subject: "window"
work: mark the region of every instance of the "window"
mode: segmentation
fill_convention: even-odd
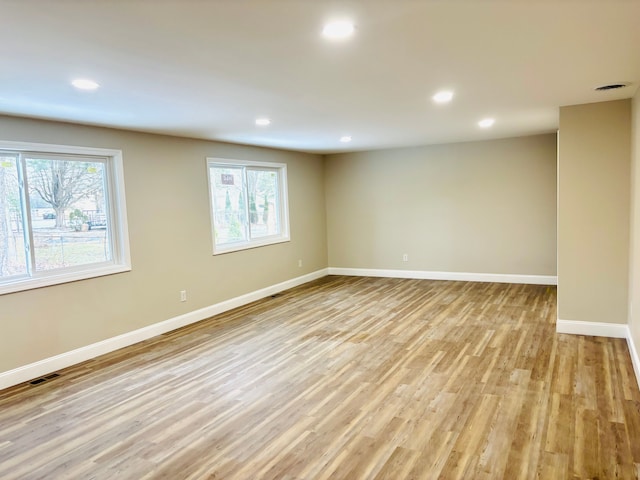
[[[208,168],[214,244],[214,254],[218,254],[282,242],[289,240],[288,210],[286,180],[286,164],[264,163],[217,159],[208,159]]]
[[[121,151],[89,148],[0,141],[0,294],[35,288],[130,270],[130,265],[122,173]]]

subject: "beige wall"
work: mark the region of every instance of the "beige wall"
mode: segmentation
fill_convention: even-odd
[[[632,103],[632,200],[631,233],[631,253],[630,272],[631,276],[630,289],[630,301],[629,322],[632,339],[634,343],[636,351],[640,351],[640,89],[638,89]]]
[[[331,155],[325,159],[329,263],[331,267],[538,275],[556,275],[556,134],[548,134],[519,138]],[[409,254],[409,262],[402,262],[403,253]]]
[[[322,156],[91,127],[0,116],[0,137],[4,140],[88,146],[119,149],[123,151],[131,252],[133,271],[126,273],[0,296],[0,372],[5,371],[161,321],[327,267],[325,212]],[[287,163],[288,169],[291,242],[212,257],[208,190],[205,160],[207,156]],[[179,292],[182,288],[188,290],[188,303],[179,303]],[[303,260],[303,268],[298,268],[298,258]]]
[[[564,107],[560,109],[558,208],[558,319],[567,320],[615,323],[627,323],[627,311],[629,258],[630,173],[630,138],[631,102],[627,100]]]

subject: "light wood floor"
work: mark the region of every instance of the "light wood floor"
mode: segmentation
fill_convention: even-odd
[[[519,285],[366,278],[329,277],[60,372],[61,376],[38,385],[25,384],[0,392],[0,479],[187,479],[503,479],[637,479],[640,461],[640,396],[624,340],[555,334],[556,292],[554,287]]]

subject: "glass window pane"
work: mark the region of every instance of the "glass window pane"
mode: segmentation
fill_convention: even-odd
[[[16,156],[0,155],[0,280],[17,275],[24,275],[28,274],[27,263],[27,252],[25,246],[25,233],[23,229],[23,222]]]
[[[246,198],[243,186],[242,168],[215,166],[210,169],[212,189],[211,196],[213,203],[213,211],[215,241],[215,245],[223,245],[247,241],[247,235],[246,223],[247,209]]]
[[[258,238],[280,234],[278,187],[278,175],[277,171],[269,169],[247,169],[247,179],[249,195],[250,228],[251,238]]]
[[[224,253],[289,241],[287,211],[286,164],[268,163],[207,158],[209,177],[211,213],[213,227],[214,255]]]
[[[33,247],[36,271],[43,271],[111,261],[110,228],[106,205],[105,164],[99,161],[50,159],[44,158],[27,158],[26,162],[33,237]]]

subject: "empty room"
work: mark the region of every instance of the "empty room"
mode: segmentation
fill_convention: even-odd
[[[640,1],[242,0],[0,0],[0,479],[303,479],[639,479],[640,465]]]

